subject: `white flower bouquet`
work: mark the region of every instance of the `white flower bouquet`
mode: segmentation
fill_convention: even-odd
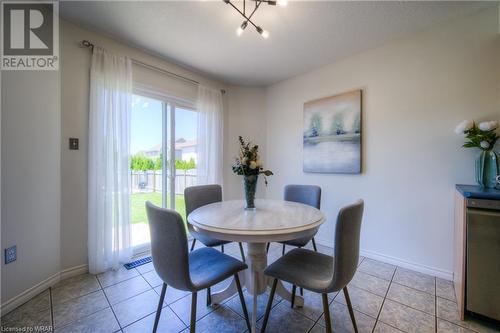
[[[479,148],[485,151],[491,150],[494,146],[499,137],[495,131],[498,127],[498,121],[485,121],[478,124],[471,120],[465,120],[456,126],[455,133],[460,134],[464,134],[466,141],[463,145],[463,147],[468,148]]]
[[[240,135],[239,137],[240,149],[239,156],[236,160],[232,168],[235,174],[240,175],[246,176],[264,174],[264,176],[270,176],[274,174],[269,170],[265,170],[263,169],[261,160],[259,158],[258,149],[258,145],[252,145],[251,142],[246,142]]]
[[[267,176],[273,175],[272,171],[264,169],[259,158],[258,149],[258,145],[254,145],[250,142],[246,142],[240,135],[239,137],[240,149],[238,159],[237,157],[235,163],[232,167],[233,171],[235,174],[244,176],[244,185],[246,204],[246,210],[256,210],[254,201],[256,192],[257,179],[260,174],[263,174],[266,186],[267,186]]]

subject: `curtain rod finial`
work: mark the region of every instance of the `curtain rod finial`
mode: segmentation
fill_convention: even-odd
[[[83,40],[80,42],[80,46],[82,47],[89,48],[93,49],[94,48],[94,44],[93,44],[87,40]]]

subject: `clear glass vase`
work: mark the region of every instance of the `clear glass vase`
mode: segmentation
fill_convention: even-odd
[[[475,166],[475,174],[476,182],[481,186],[487,188],[495,188],[496,182],[496,178],[499,174],[499,167],[498,154],[493,150],[482,150],[479,154],[476,159]]]
[[[255,200],[256,188],[258,179],[258,175],[251,175],[249,176],[244,176],[244,186],[246,205],[245,209],[248,210],[255,210]]]

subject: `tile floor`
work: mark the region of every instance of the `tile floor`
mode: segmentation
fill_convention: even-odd
[[[130,333],[151,331],[161,287],[161,282],[150,263],[131,270],[122,269],[95,276],[86,274],[64,280],[3,317],[1,322],[3,330],[25,327],[54,327],[54,332],[117,332]],[[464,322],[459,320],[452,284],[448,281],[366,258],[361,258],[358,270],[349,286],[351,298],[360,332],[423,332],[460,332],[500,332],[500,328],[489,324],[469,320]],[[311,333],[325,332],[321,296],[305,291],[305,307],[292,309],[289,302],[276,298],[266,332]],[[204,333],[219,332],[245,332],[246,328],[238,297],[234,297],[221,305],[205,307],[205,291],[198,296],[197,321],[197,332]],[[158,332],[188,332],[191,299],[188,293],[168,288]],[[332,320],[334,332],[354,332],[342,292],[329,295]],[[264,294],[258,298],[258,325],[262,320],[268,295]],[[270,263],[280,257],[282,248],[274,243],[269,254]],[[226,253],[239,258],[239,250],[237,245],[226,246]],[[247,307],[251,312],[251,297],[245,292]],[[332,248],[320,247],[321,252],[332,254]],[[217,288],[223,288],[226,281]]]

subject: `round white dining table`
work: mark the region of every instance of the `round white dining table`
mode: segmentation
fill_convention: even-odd
[[[324,214],[319,210],[313,207],[299,203],[277,200],[257,199],[255,202],[256,210],[245,210],[245,202],[241,200],[223,201],[203,206],[190,213],[187,219],[196,231],[221,240],[240,242],[246,243],[247,264],[249,268],[240,274],[241,282],[253,297],[252,316],[251,320],[252,332],[256,332],[257,308],[257,297],[265,292],[271,281],[264,276],[264,270],[267,266],[267,257],[266,244],[270,242],[284,241],[314,235],[319,227],[325,220]],[[212,303],[220,304],[237,293],[236,283],[234,279],[229,286],[223,290],[212,294]],[[275,292],[284,299],[291,301],[291,293],[279,282]],[[303,298],[297,295],[294,302],[298,306],[303,306]]]

